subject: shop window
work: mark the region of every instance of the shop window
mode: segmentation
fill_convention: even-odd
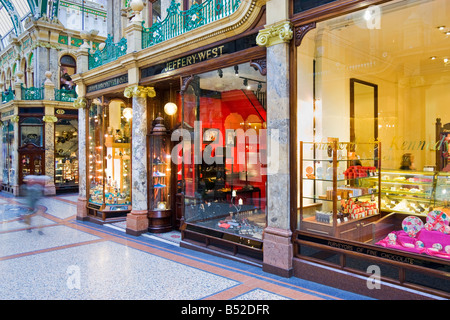
[[[130,112],[131,108],[127,107],[122,100],[114,100],[108,101],[101,97],[93,100],[90,105],[89,109],[88,146],[88,155],[89,165],[88,169],[89,201],[89,206],[104,219],[112,216],[119,215],[131,210],[131,128],[132,116]]]
[[[222,237],[250,245],[255,241],[261,241],[263,229],[266,225],[266,131],[266,112],[263,100],[257,98],[266,92],[264,77],[247,63],[234,66],[201,74],[191,78],[186,90],[183,94],[184,143],[177,144],[180,150],[178,162],[179,184],[183,184],[185,199],[185,222],[197,228],[206,228],[231,235]]]
[[[15,172],[13,168],[14,156],[13,148],[14,142],[14,128],[13,124],[10,120],[6,120],[3,124],[2,131],[2,148],[3,168],[2,173],[3,179],[2,183],[5,185],[11,185],[14,180],[14,176]]]
[[[31,144],[37,147],[43,147],[43,126],[42,121],[38,118],[32,117],[28,117],[23,120],[20,125],[20,146],[25,146],[23,145]]]
[[[306,34],[297,50],[297,125],[298,143],[304,145],[298,149],[298,201],[300,216],[297,227],[301,232],[359,242],[397,250],[402,253],[423,254],[438,259],[450,259],[450,229],[449,224],[450,174],[447,166],[449,139],[444,125],[450,122],[448,69],[450,44],[447,39],[450,28],[446,0],[415,1],[406,5],[396,1],[383,4],[317,23],[315,28]],[[327,1],[301,1],[302,4],[331,2]]]
[[[55,186],[58,188],[63,188],[78,187],[78,182],[78,120],[75,118],[60,118],[55,124]]]

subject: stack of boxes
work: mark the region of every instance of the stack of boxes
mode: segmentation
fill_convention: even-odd
[[[344,176],[345,174],[346,179],[351,179],[370,176],[375,176],[376,174],[376,167],[370,166],[351,166],[344,171]]]
[[[357,219],[373,215],[378,214],[378,207],[377,202],[373,201],[363,201],[363,202],[356,200],[350,199],[346,200],[342,199],[341,202],[341,209],[344,214],[349,214],[351,219]]]

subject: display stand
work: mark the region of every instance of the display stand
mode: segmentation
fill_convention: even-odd
[[[300,213],[299,230],[351,240],[366,242],[371,241],[373,236],[372,223],[379,218],[380,196],[377,185],[370,188],[363,186],[363,181],[367,179],[375,179],[379,185],[380,158],[381,148],[380,143],[371,143],[368,148],[362,148],[360,144],[334,141],[329,143],[310,143],[300,141]],[[354,151],[358,152],[358,146],[365,150],[373,150],[373,154],[366,154],[359,158],[355,157]],[[354,164],[358,160],[358,165]]]
[[[148,211],[149,224],[148,231],[154,233],[160,233],[170,231],[173,227],[173,217],[172,213],[173,203],[173,199],[171,185],[171,165],[172,167],[170,148],[170,132],[165,128],[163,118],[159,115],[155,120],[155,124],[150,135],[149,140],[150,159],[149,160],[149,213]]]

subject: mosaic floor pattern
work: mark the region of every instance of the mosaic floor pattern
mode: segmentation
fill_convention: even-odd
[[[76,220],[76,195],[43,198],[39,202],[39,209],[32,217],[30,225],[25,225],[16,218],[18,213],[24,211],[23,199],[0,193],[0,244],[0,300],[190,300],[364,300],[369,298],[296,278],[283,278],[263,272],[260,268],[176,246],[181,234],[176,231],[156,236],[147,234],[136,237],[125,234],[123,225],[114,227]]]

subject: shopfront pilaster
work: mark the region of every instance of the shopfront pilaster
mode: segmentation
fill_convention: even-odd
[[[54,161],[54,151],[55,147],[54,138],[54,123],[58,120],[54,115],[54,106],[45,106],[45,114],[43,118],[44,123],[44,127],[45,135],[44,133],[45,140],[44,144],[45,146],[45,160],[44,158],[45,175],[51,178],[48,181],[45,186],[44,195],[55,195],[56,191],[54,181],[55,172]]]
[[[258,45],[267,47],[267,113],[268,147],[269,160],[268,165],[267,190],[268,195],[267,205],[267,226],[264,232],[264,247],[263,270],[285,276],[290,276],[292,272],[292,260],[293,252],[291,240],[290,221],[290,205],[289,142],[289,124],[290,120],[289,97],[289,44],[293,34],[290,22],[285,19],[267,25],[258,33],[257,40]],[[284,1],[268,1],[267,20],[269,22],[287,16],[287,11],[283,9],[288,3]],[[275,6],[279,9],[274,11],[274,16],[270,15],[269,6]]]
[[[126,224],[126,232],[129,234],[138,235],[147,231],[148,227],[148,220],[147,216],[148,210],[148,197],[147,172],[147,97],[153,97],[156,95],[153,87],[145,87],[137,85],[131,85],[125,89],[124,94],[126,98],[132,98],[132,110],[133,114],[132,119],[132,158],[131,162],[132,172],[132,187],[131,191],[132,197],[132,211],[127,215]]]

